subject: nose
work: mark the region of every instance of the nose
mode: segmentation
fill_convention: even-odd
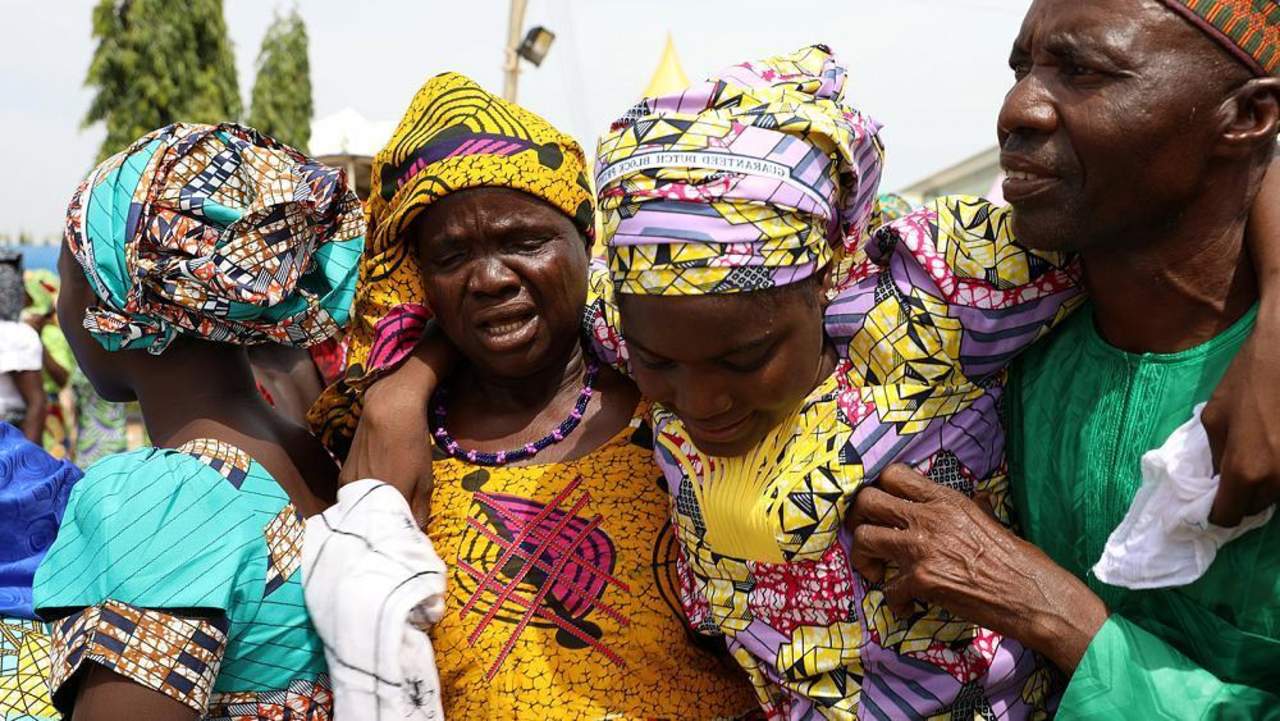
[[[468,277],[467,290],[473,294],[502,299],[514,296],[519,292],[521,285],[519,276],[498,257],[494,256],[486,256],[476,260]]]
[[[1050,91],[1041,75],[1046,70],[1033,70],[1015,83],[1006,96],[998,117],[998,135],[1002,147],[1010,137],[1044,135],[1052,134],[1058,127],[1059,117]]]
[[[672,389],[675,407],[683,418],[702,421],[710,420],[729,412],[734,406],[733,400],[725,385],[716,378],[715,374],[682,372],[674,381]]]

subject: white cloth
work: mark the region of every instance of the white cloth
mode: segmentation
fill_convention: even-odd
[[[41,370],[43,363],[43,347],[38,333],[30,326],[24,323],[11,321],[0,321],[0,420],[9,417],[23,415],[27,404],[10,374],[16,372]]]
[[[1220,476],[1214,472],[1208,436],[1200,419],[1205,405],[1195,407],[1191,420],[1174,431],[1162,447],[1144,454],[1141,462],[1143,481],[1122,521],[1109,537],[1101,558],[1092,570],[1097,578],[1110,585],[1134,589],[1168,588],[1187,585],[1201,578],[1208,569],[1222,546],[1271,521],[1275,507],[1244,519],[1238,527],[1224,528],[1209,523],[1209,515],[1220,484]]]
[[[302,558],[305,601],[315,629],[323,641],[333,687],[336,718],[375,721],[443,719],[438,676],[427,629],[444,615],[445,567],[425,534],[418,529],[406,500],[395,488],[377,480],[362,480],[339,488],[337,505],[307,521]]]

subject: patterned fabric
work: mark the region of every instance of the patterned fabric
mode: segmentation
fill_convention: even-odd
[[[51,674],[50,641],[44,624],[34,621],[0,616],[0,721],[52,721],[61,718],[50,700],[48,682]]]
[[[883,155],[878,123],[844,104],[845,69],[825,46],[812,46],[790,55],[734,65],[700,84],[671,96],[645,99],[626,114],[600,142],[597,161],[597,185],[611,271],[620,293],[670,295],[746,292],[797,282],[828,266],[836,248],[855,248],[865,236],[880,178]]]
[[[629,427],[587,457],[561,464],[483,468],[455,459],[437,459],[428,532],[449,569],[445,618],[432,630],[446,718],[469,719],[709,719],[735,717],[754,706],[750,689],[732,669],[697,648],[689,639],[680,614],[675,544],[652,453],[652,435],[643,406]]]
[[[53,542],[73,487],[82,476],[80,470],[66,461],[56,460],[39,446],[28,441],[20,430],[6,423],[0,423],[0,616],[36,619],[32,605],[32,582],[38,566]]]
[[[360,279],[349,338],[346,379],[322,394],[307,419],[328,446],[343,455],[359,416],[359,394],[374,378],[403,359],[417,341],[429,315],[417,252],[401,238],[422,210],[451,192],[478,187],[510,188],[530,194],[563,211],[587,238],[594,234],[594,207],[583,152],[576,142],[533,113],[493,95],[462,75],[449,73],[430,78],[418,92],[388,145],[375,156],[372,169],[373,187],[369,201],[369,246],[360,263]]]
[[[306,346],[334,335],[346,322],[354,290],[357,259],[363,245],[363,219],[358,198],[347,188],[344,174],[243,126],[174,124],[152,132],[97,167],[76,191],[68,209],[65,235],[68,246],[83,269],[100,303],[87,312],[84,325],[107,350],[143,348],[160,354],[179,332],[218,342],[253,344],[271,341]]]
[[[773,719],[1039,719],[1052,710],[1060,685],[1047,664],[1016,642],[955,617],[938,607],[918,606],[906,617],[898,617],[886,606],[881,589],[848,570],[849,537],[842,524],[853,494],[892,462],[908,462],[935,481],[969,494],[986,491],[1003,523],[1011,519],[999,412],[1004,367],[1010,358],[1064,319],[1080,300],[1077,264],[1063,257],[1036,253],[1017,246],[1010,233],[1010,212],[974,198],[942,198],[884,228],[843,268],[825,318],[826,334],[841,357],[835,372],[752,452],[737,458],[708,457],[696,449],[678,417],[659,406],[654,412],[659,464],[663,469],[682,552],[681,599],[692,625],[705,633],[724,635]],[[606,299],[593,305],[587,324],[597,352],[624,369],[616,313]]]
[[[1187,18],[1210,35],[1260,76],[1274,75],[1280,67],[1280,3],[1276,0],[1163,0],[1169,7]]]
[[[304,604],[297,550],[302,542],[302,526],[286,493],[264,469],[239,449],[215,440],[202,440],[175,450],[149,448],[109,457],[94,465],[74,490],[55,544],[35,575],[36,612],[55,621],[54,653],[65,662],[64,673],[55,679],[55,703],[65,712],[74,699],[74,678],[69,678],[82,656],[190,705],[206,718],[258,718],[243,711],[255,705],[276,710],[260,718],[327,719],[332,709],[322,645],[311,626]],[[181,617],[159,609],[193,609]],[[122,661],[107,652],[124,648]]]
[[[874,229],[899,219],[908,214],[913,210],[911,203],[899,194],[887,193],[879,196],[876,203],[876,209],[870,226]]]
[[[77,465],[86,469],[106,456],[126,451],[128,447],[127,428],[127,408],[125,404],[112,403],[101,398],[88,379],[79,368],[74,368],[69,382],[75,405],[75,414],[74,418],[76,430],[75,446],[72,458]]]
[[[0,248],[0,321],[18,321],[25,302],[24,290],[22,254],[8,249]]]
[[[59,690],[58,706],[69,707],[71,699],[65,698],[72,690],[67,681],[88,662],[95,663],[152,690],[157,691],[198,711],[205,708],[227,644],[227,619],[221,615],[210,619],[180,616],[109,600],[103,604],[84,609],[54,623],[52,631],[53,663],[50,686]]]

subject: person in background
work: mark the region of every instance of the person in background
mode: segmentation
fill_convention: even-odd
[[[32,585],[35,571],[53,541],[73,486],[82,476],[81,471],[67,461],[55,459],[10,424],[0,422],[0,520],[0,614],[0,719],[18,721],[51,721],[61,717],[51,703],[48,686],[52,664],[47,628],[34,613],[32,602]]]
[[[128,450],[128,404],[109,402],[99,395],[83,371],[76,366],[71,374],[70,385],[73,402],[72,413],[74,437],[72,459],[79,467],[87,469],[103,457]]]
[[[48,270],[32,269],[23,274],[28,303],[23,313],[23,320],[33,327],[40,335],[43,346],[42,373],[43,386],[48,398],[48,411],[46,416],[43,445],[55,458],[69,458],[71,442],[69,415],[61,399],[61,392],[67,385],[74,366],[74,358],[56,318],[55,303],[58,287],[57,277]]]
[[[265,342],[310,345],[340,332],[351,306],[364,225],[360,206],[341,173],[240,124],[176,124],[154,131],[99,165],[76,191],[69,206],[59,271],[63,281],[57,312],[79,365],[100,394],[112,402],[139,401],[153,446],[102,459],[76,485],[52,547],[37,570],[33,591],[35,612],[51,623],[54,705],[67,716],[105,721],[150,720],[330,718],[333,706],[323,648],[305,609],[300,569],[303,521],[334,503],[339,469],[308,430],[273,412],[259,395],[244,346]]]
[[[44,351],[38,332],[31,326],[20,321],[21,314],[26,298],[21,254],[0,248],[0,420],[18,426],[26,437],[36,443],[41,442],[48,405],[48,397],[43,389],[41,375],[43,367]]]

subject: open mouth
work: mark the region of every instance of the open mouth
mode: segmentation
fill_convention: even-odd
[[[510,350],[530,342],[536,333],[537,327],[537,314],[530,309],[512,314],[507,314],[481,322],[478,326],[481,340],[486,346],[495,351]]]

